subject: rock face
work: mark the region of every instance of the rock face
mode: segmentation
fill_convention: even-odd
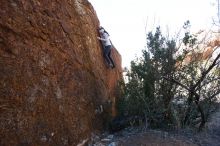
[[[58,146],[71,145],[75,146],[90,137],[91,133],[97,130],[102,130],[106,122],[110,118],[108,114],[113,115],[115,114],[114,102],[117,97],[118,81],[122,78],[121,70],[121,55],[114,49],[112,54],[116,64],[116,68],[112,69],[108,68],[103,57],[103,51],[100,43],[97,39],[99,22],[95,12],[90,3],[86,0],[64,0],[60,1],[38,0],[2,0],[0,6],[0,114],[0,145],[26,146],[39,145],[49,145]]]

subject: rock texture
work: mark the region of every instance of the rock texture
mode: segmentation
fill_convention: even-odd
[[[219,55],[219,51],[218,47],[220,44],[220,37],[218,36],[214,36],[216,37],[212,39],[206,44],[202,44],[204,45],[200,47],[203,48],[200,52],[193,52],[193,53],[191,52],[186,55],[183,61],[183,65],[186,65],[193,61],[206,61],[211,58],[214,59],[215,59],[215,56],[216,58],[218,53]],[[179,62],[178,61],[177,66],[181,64],[181,62]]]
[[[74,146],[90,138],[91,133],[97,130],[101,130],[109,118],[108,114],[113,115],[115,114],[114,102],[118,95],[117,90],[118,82],[121,78],[121,57],[115,48],[113,51],[113,57],[116,62],[116,69],[111,69],[106,66],[100,42],[97,39],[98,34],[97,29],[99,25],[99,21],[93,8],[87,0],[64,0],[60,1],[40,0],[1,0],[0,5],[0,145],[15,146],[27,146],[46,145],[61,146],[70,145]]]

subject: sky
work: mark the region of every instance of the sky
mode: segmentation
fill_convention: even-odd
[[[172,38],[182,27],[185,21],[189,20],[191,25],[191,30],[195,32],[204,29],[208,29],[212,27],[213,21],[217,15],[217,0],[89,0],[93,6],[96,12],[101,25],[107,30],[110,35],[110,38],[112,42],[121,55],[122,57],[122,67],[130,67],[130,62],[136,58],[141,56],[142,52],[146,45],[146,34],[151,31],[155,30],[157,26],[161,26],[162,34],[167,36],[168,32]]]

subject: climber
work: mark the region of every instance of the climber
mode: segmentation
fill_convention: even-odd
[[[111,50],[113,46],[112,45],[111,41],[110,41],[108,32],[102,27],[100,25],[99,30],[99,32],[101,37],[96,37],[100,40],[101,40],[104,51],[104,55],[107,62],[110,67],[113,68],[115,67],[115,65],[111,57]]]

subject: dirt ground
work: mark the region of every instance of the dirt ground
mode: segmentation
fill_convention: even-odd
[[[107,133],[102,135],[97,138],[96,136],[96,139],[94,143],[89,145],[90,146],[220,146],[220,109],[211,117],[213,117],[207,124],[205,130],[201,132],[197,132],[191,129],[185,129],[172,131],[168,131],[170,132],[158,130],[146,129],[142,127],[130,127],[118,132],[113,134],[109,134]]]
[[[120,138],[120,135],[118,141],[117,146],[220,146],[220,109],[219,107],[217,111],[208,122],[206,127],[203,132],[198,132],[188,129],[166,132],[165,131],[149,130],[142,132],[132,133],[134,134],[130,136],[126,136],[126,134]]]
[[[186,140],[174,138],[175,137],[170,137],[162,136],[160,133],[156,134],[153,132],[148,132],[146,133],[140,133],[127,138],[123,138],[119,139],[117,145],[120,146],[197,146],[197,145],[192,143],[192,142]]]

